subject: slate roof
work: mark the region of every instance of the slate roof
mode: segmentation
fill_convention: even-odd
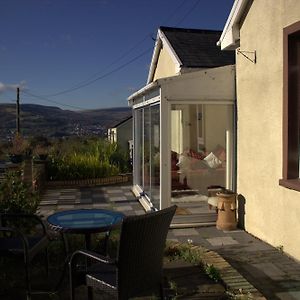
[[[234,51],[221,51],[220,47],[216,45],[220,38],[222,31],[195,29],[190,29],[167,27],[160,27],[160,30],[164,33],[172,47],[181,61],[183,67],[196,68],[204,67],[205,68],[216,67],[235,64],[235,55]]]
[[[129,116],[122,120],[115,123],[111,126],[109,127],[111,128],[115,128],[121,125],[131,119],[132,119],[132,115]]]

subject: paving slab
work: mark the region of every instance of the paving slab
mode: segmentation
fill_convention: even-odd
[[[238,244],[238,242],[231,237],[230,236],[227,236],[223,237],[217,237],[207,238],[206,240],[213,246],[224,246]]]
[[[169,229],[168,239],[181,243],[189,241],[196,246],[202,246],[209,250],[212,250],[223,258],[245,279],[250,283],[249,291],[253,288],[259,290],[266,299],[277,300],[275,299],[291,300],[300,299],[300,263],[290,258],[281,251],[260,240],[248,233],[239,229],[232,231],[217,230],[215,226],[210,226],[206,227],[177,229]],[[105,186],[64,189],[50,189],[46,191],[39,207],[39,212],[46,216],[58,210],[95,207],[100,208],[114,209],[121,211],[127,215],[137,215],[145,213],[143,209],[130,190],[131,186],[127,185]],[[180,206],[190,211],[199,209],[198,203],[183,203]],[[244,282],[239,279],[234,284],[238,285]],[[230,273],[226,275],[230,279]],[[89,204],[87,200],[90,199]]]

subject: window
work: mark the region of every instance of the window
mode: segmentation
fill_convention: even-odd
[[[232,153],[233,146],[227,139],[227,133],[233,133],[233,107],[229,104],[189,104],[182,102],[182,104],[171,104],[171,174],[170,178],[171,182],[171,201],[176,203],[194,201],[203,201],[207,195],[207,186],[221,186],[225,187],[227,185],[226,178],[228,172],[228,180],[232,175],[226,167],[232,164],[231,158],[226,161],[226,152]]]
[[[280,184],[284,186],[295,190],[300,191],[300,182],[299,178],[300,170],[300,162],[299,164],[300,156],[300,21],[294,24],[285,28],[283,32],[283,69],[284,78],[283,76],[283,179],[280,180]]]

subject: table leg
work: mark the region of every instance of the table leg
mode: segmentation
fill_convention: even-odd
[[[87,233],[85,235],[85,244],[86,250],[91,250],[91,234]]]
[[[92,246],[91,245],[91,234],[87,233],[85,235],[85,246],[87,250],[91,250]],[[92,300],[93,298],[93,289],[90,287],[88,287],[88,300]],[[88,258],[87,261],[87,266],[91,265],[90,264]]]
[[[108,232],[105,232],[104,245],[104,247],[105,255],[108,256],[108,243],[110,235],[110,231],[106,231]]]
[[[69,253],[69,247],[68,240],[66,234],[65,234],[62,232],[61,234],[64,246],[65,256],[67,257]]]

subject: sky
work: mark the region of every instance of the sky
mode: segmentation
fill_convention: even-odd
[[[147,78],[156,36],[159,26],[222,30],[228,17],[234,0],[0,0],[0,103],[16,103],[16,88],[20,86],[20,103],[30,103],[53,106],[72,110],[117,107],[127,106],[127,97],[145,85]]]

